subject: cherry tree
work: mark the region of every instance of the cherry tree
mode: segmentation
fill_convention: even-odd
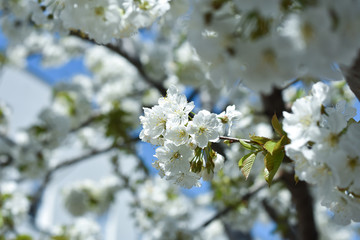
[[[29,56],[41,56],[42,68],[64,65],[74,58],[81,58],[90,74],[77,73],[67,82],[53,86],[51,103],[41,111],[36,122],[12,136],[8,131],[12,110],[6,102],[0,101],[0,239],[23,239],[84,240],[103,239],[96,217],[104,215],[114,202],[116,193],[127,190],[132,196],[132,216],[143,239],[252,239],[251,230],[256,222],[273,222],[276,226],[274,233],[285,239],[348,239],[355,234],[360,219],[360,151],[357,144],[360,138],[360,125],[355,119],[354,101],[360,98],[359,66],[360,32],[360,1],[312,0],[102,0],[0,0],[1,29],[8,43],[1,53],[1,65],[25,69]],[[106,153],[113,172],[99,181],[84,179],[62,189],[63,205],[72,216],[72,222],[66,225],[47,228],[38,225],[39,211],[46,190],[57,172]],[[158,174],[154,175],[136,147],[142,142],[152,145],[155,150],[151,166]],[[57,159],[57,150],[75,144],[81,147],[81,152],[66,159]],[[197,188],[207,182],[211,188],[206,194],[191,198],[183,194],[181,189]],[[195,218],[201,216],[199,209],[210,208],[214,210],[211,218],[202,218],[200,224],[193,224]],[[128,161],[135,165],[130,172],[123,170]]]

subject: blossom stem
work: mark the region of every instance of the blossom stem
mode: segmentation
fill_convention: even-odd
[[[241,139],[230,137],[224,136],[220,136],[219,139],[229,141],[229,143],[231,143],[243,141],[247,143],[250,143],[251,141],[247,139]]]

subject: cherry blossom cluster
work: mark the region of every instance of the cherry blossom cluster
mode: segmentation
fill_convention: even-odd
[[[356,143],[360,136],[360,124],[352,119],[356,114],[356,109],[345,106],[345,101],[338,102],[335,107],[323,107],[329,92],[329,87],[321,82],[317,82],[312,88],[311,95],[299,99],[295,101],[291,109],[292,113],[284,112],[283,128],[287,133],[291,143],[285,147],[286,153],[294,162],[296,176],[301,180],[307,181],[312,184],[316,184],[318,188],[317,192],[322,200],[322,204],[330,209],[334,214],[334,220],[338,223],[344,225],[349,224],[351,220],[356,221],[360,221],[359,217],[360,211],[360,192],[359,188],[360,180],[358,173],[360,169],[360,151]]]
[[[90,219],[86,218],[78,218],[70,225],[57,226],[52,230],[52,234],[54,239],[58,238],[59,239],[67,239],[88,240],[98,240],[103,239],[101,235],[101,229],[99,225],[94,221]]]
[[[211,147],[211,143],[218,142],[220,136],[224,133],[226,126],[230,134],[233,119],[239,118],[240,112],[235,110],[235,106],[231,106],[227,107],[226,111],[218,115],[205,110],[201,110],[196,114],[192,113],[194,106],[193,102],[188,102],[185,95],[179,93],[176,87],[172,86],[167,92],[166,96],[159,99],[158,104],[151,108],[144,108],[144,115],[140,119],[143,129],[140,134],[140,139],[151,144],[161,146],[156,149],[155,157],[159,159],[152,164],[159,172],[160,176],[165,178],[184,187],[189,188],[196,186],[200,186],[199,180],[202,176],[204,180],[208,180],[212,178],[214,172],[219,171],[222,167],[224,160],[223,156],[215,152]]]
[[[79,30],[86,34],[92,39],[99,43],[109,43],[112,39],[132,36],[133,34],[137,33],[138,29],[150,26],[156,19],[166,13],[170,8],[169,0],[126,0],[122,1],[112,0],[99,1],[91,0],[92,1],[84,0],[29,0],[11,1],[2,0],[0,3],[0,8],[7,11],[10,10],[14,13],[16,18],[23,20],[30,18],[39,26],[44,26],[51,29],[64,32],[71,30]]]
[[[22,190],[18,188],[16,183],[8,181],[6,182],[1,182],[0,187],[0,220],[1,222],[0,235],[3,235],[6,231],[10,230],[15,226],[20,226],[27,218],[27,213],[29,209],[30,205],[29,200]]]
[[[307,76],[332,80],[340,80],[342,77],[340,72],[334,68],[333,63],[343,64],[347,66],[351,65],[359,48],[360,31],[356,26],[360,20],[359,16],[360,2],[356,1],[339,2],[335,0],[305,1],[294,1],[285,5],[283,1],[268,1],[264,3],[260,1],[227,1],[199,0],[194,2],[194,6],[188,30],[189,40],[196,50],[202,60],[210,64],[210,74],[214,84],[220,87],[224,85],[232,87],[240,77],[245,85],[255,90],[263,92],[270,92],[273,86],[280,86],[290,79]]]
[[[64,200],[66,209],[74,216],[81,216],[88,212],[94,212],[98,214],[102,214],[107,210],[114,199],[115,193],[121,188],[121,184],[118,177],[107,177],[98,182],[95,182],[91,180],[86,180],[72,184],[64,189]]]
[[[193,206],[191,201],[190,201],[184,196],[180,194],[176,186],[172,185],[165,181],[163,181],[159,178],[154,178],[154,179],[146,181],[143,185],[139,187],[137,200],[134,204],[134,214],[137,225],[142,230],[144,239],[159,239],[157,240],[166,239],[177,239],[178,236],[182,236],[186,239],[192,239],[195,233],[190,230],[188,223],[190,218],[190,214]]]

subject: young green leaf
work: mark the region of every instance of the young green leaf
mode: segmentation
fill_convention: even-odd
[[[270,186],[272,181],[282,162],[284,157],[284,151],[275,151],[272,156],[270,153],[267,153],[264,159],[265,164],[265,168],[264,175],[265,179],[269,185]]]
[[[245,148],[252,151],[255,150],[257,150],[257,148],[252,145],[249,143],[248,143],[241,139],[239,139],[240,144]]]
[[[281,138],[276,144],[274,148],[274,151],[281,150],[279,149],[289,143],[289,140],[287,136],[285,135],[284,134]]]
[[[276,114],[274,114],[271,121],[273,127],[276,132],[281,136],[285,135],[284,130],[283,132],[282,126],[277,117]]]
[[[271,139],[264,137],[257,136],[253,135],[254,136],[250,136],[250,138],[252,141],[253,142],[258,143],[256,144],[264,145],[267,141],[271,140]]]
[[[269,141],[268,141],[264,144],[264,148],[272,155],[275,150],[276,150],[275,148],[278,142],[271,140]]]
[[[239,166],[246,179],[247,179],[249,175],[256,157],[256,155],[257,153],[252,152],[254,153],[250,153],[241,158],[239,162]]]

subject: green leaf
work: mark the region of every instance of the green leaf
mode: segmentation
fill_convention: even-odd
[[[289,140],[286,135],[283,135],[280,140],[276,141],[272,140],[269,141],[264,144],[264,148],[272,155],[277,151],[279,150],[285,145],[289,143]]]
[[[257,150],[257,148],[252,145],[249,143],[248,143],[241,139],[239,139],[240,144],[245,148],[252,151],[255,150]]]
[[[252,151],[251,153],[249,153],[245,155],[239,160],[238,165],[240,168],[242,167],[244,159],[248,158],[252,153],[253,155]]]
[[[280,140],[279,140],[274,148],[274,151],[280,150],[280,148],[281,148],[290,142],[287,136],[285,135],[283,135]]]
[[[276,142],[272,140],[269,140],[271,141],[267,141],[264,145],[264,148],[272,155],[274,151],[275,149],[276,151],[275,146],[276,146],[278,142]]]
[[[271,140],[271,139],[264,137],[257,136],[253,135],[254,136],[250,136],[250,138],[253,142],[258,144],[260,145],[264,145],[267,141]]]
[[[269,185],[270,186],[272,182],[273,178],[277,172],[284,158],[284,151],[275,151],[272,156],[270,153],[268,153],[266,154],[264,160],[265,164],[264,175],[265,179]]]
[[[276,114],[274,114],[271,121],[273,127],[276,132],[281,136],[285,135],[285,133],[282,128],[282,126],[277,117]]]
[[[247,179],[249,175],[256,157],[256,155],[257,153],[251,153],[245,155],[245,156],[241,158],[239,162],[239,166],[246,179]]]

